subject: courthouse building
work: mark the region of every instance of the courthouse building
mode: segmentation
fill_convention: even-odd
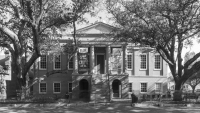
[[[59,73],[52,75],[45,79],[41,82],[34,85],[33,90],[33,95],[41,95],[52,96],[56,95],[63,98],[66,93],[70,93],[70,98],[74,99],[99,100],[104,100],[117,98],[118,99],[130,98],[130,94],[133,89],[136,95],[147,94],[165,93],[167,90],[167,66],[166,62],[162,59],[160,55],[155,53],[152,49],[142,49],[134,44],[130,43],[118,42],[114,42],[110,34],[113,31],[114,27],[107,24],[100,22],[96,23],[91,25],[77,30],[77,38],[81,43],[77,53],[76,53],[72,59],[71,58],[67,64],[68,56],[69,55],[62,53],[51,61],[47,54],[42,56],[38,59],[38,66],[35,77],[39,77],[45,74],[46,72],[54,70],[65,70],[68,66],[68,73]],[[72,34],[64,35],[62,39],[60,39],[60,43],[65,43]]]

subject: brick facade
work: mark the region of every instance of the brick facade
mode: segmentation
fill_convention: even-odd
[[[75,99],[97,101],[104,101],[115,98],[130,98],[130,91],[133,90],[138,95],[143,94],[156,93],[165,93],[167,89],[167,64],[158,56],[156,56],[155,52],[150,48],[143,50],[133,44],[125,43],[117,43],[113,42],[109,36],[109,33],[112,31],[113,27],[104,23],[99,22],[87,27],[77,30],[77,34],[85,34],[83,35],[79,35],[79,39],[81,42],[81,48],[82,48],[88,51],[86,53],[89,66],[84,67],[82,71],[80,56],[81,55],[80,51],[74,56],[73,65],[73,70],[68,70],[68,72],[64,74],[55,74],[45,79],[45,80],[41,82],[47,84],[43,86],[38,83],[34,85],[34,95],[46,95],[51,96],[56,95],[64,98],[65,92],[70,92],[70,98]],[[44,70],[39,69],[39,65],[36,71],[36,77],[39,77],[45,74],[45,73],[54,69],[53,67],[54,63],[47,56],[47,68]],[[67,54],[61,54],[61,69],[66,69],[67,61]],[[54,93],[55,87],[56,89],[54,82],[58,83],[57,89],[61,88],[59,93]],[[64,38],[59,41],[63,43],[70,37],[64,36]],[[42,88],[47,91],[41,93],[40,91]],[[69,86],[72,90],[72,92],[69,91]],[[38,66],[40,62],[38,59]],[[159,92],[155,91],[160,90]],[[71,86],[68,85],[71,84]]]

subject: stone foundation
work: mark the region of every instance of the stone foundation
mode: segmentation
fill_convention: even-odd
[[[88,99],[91,101],[98,102],[103,102],[108,101],[113,98],[112,95],[113,93],[112,88],[112,84],[114,80],[119,80],[121,83],[120,91],[120,95],[119,98],[124,98],[122,99],[128,98],[128,75],[112,75],[108,76],[107,74],[95,74],[91,75],[73,75],[72,78],[72,99],[81,99],[80,97],[81,93],[84,93],[83,91],[80,90],[80,87],[83,87],[81,86],[79,86],[79,82],[84,79],[88,81],[88,88],[89,88],[87,92],[85,92],[86,94],[88,91]]]

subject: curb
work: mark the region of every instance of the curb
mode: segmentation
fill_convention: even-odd
[[[0,104],[0,107],[27,107],[31,108],[40,107],[65,107],[63,106],[67,107],[71,107],[86,106],[91,106],[106,105],[104,106],[109,105],[111,104],[107,103],[103,103],[105,104],[99,103],[47,103],[41,104],[37,103],[39,104],[34,103],[33,105],[33,103],[29,104],[25,103],[27,104]]]
[[[58,103],[45,103],[41,104],[37,103],[33,103],[17,104],[0,104],[0,107],[23,107],[21,108],[26,107],[30,108],[43,107],[82,107],[86,106],[84,107],[91,106],[108,106],[112,105],[119,104],[127,106],[131,105],[127,103],[128,104],[120,103],[64,103],[60,102]],[[155,103],[138,103],[134,106],[139,107],[147,106],[163,107],[181,107],[196,108],[200,108],[200,104],[171,104]]]

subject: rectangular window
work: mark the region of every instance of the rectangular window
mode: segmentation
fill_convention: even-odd
[[[61,91],[61,83],[57,82],[56,81],[53,85],[54,89],[54,93],[60,93]]]
[[[40,58],[40,66],[39,64],[40,69],[44,69],[43,70],[47,68],[47,56],[46,55],[42,55]]]
[[[58,55],[54,57],[54,69],[56,70],[60,70],[61,68],[61,55]]]
[[[142,54],[141,56],[140,54],[141,59],[140,64],[140,69],[145,70],[147,69],[147,55],[146,54]]]
[[[155,57],[154,68],[157,70],[161,69],[161,60],[160,55],[155,55]]]
[[[147,92],[147,83],[141,83],[141,92]]]
[[[132,54],[128,54],[127,57],[127,69],[131,70],[132,68]]]
[[[71,93],[72,93],[72,83],[68,83],[68,92]]]
[[[39,83],[39,93],[46,93],[47,91],[47,84],[45,83]]]
[[[132,92],[132,83],[129,83],[129,92]]]
[[[155,86],[155,92],[161,92],[161,89],[162,83],[156,83]]]
[[[73,70],[73,58],[72,56],[69,60],[68,65],[69,70]]]

